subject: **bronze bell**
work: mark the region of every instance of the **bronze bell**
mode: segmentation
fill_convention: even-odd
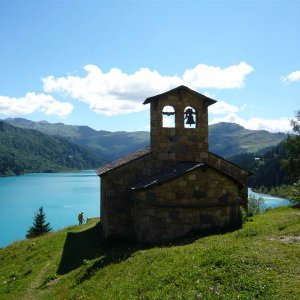
[[[192,126],[190,125],[196,124],[196,123],[194,119],[193,114],[195,114],[192,109],[191,110],[190,108],[186,110],[185,113],[186,117],[185,115],[185,119],[187,119],[186,122],[186,124]]]
[[[195,124],[195,121],[192,114],[191,114],[187,116],[187,119],[186,124],[191,126],[191,125]]]

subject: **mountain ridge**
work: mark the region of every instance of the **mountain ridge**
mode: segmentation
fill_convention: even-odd
[[[81,146],[73,144],[62,137],[47,135],[39,131],[33,129],[17,127],[0,120],[0,175],[19,175],[27,172],[47,172],[66,171],[95,168],[105,162],[98,158],[88,150]]]
[[[50,123],[46,121],[42,121],[36,122],[21,118],[12,118],[4,120],[14,126],[29,128],[37,130],[49,135],[60,136],[75,144],[83,146],[87,148],[99,157],[102,157],[108,161],[112,161],[137,150],[145,147],[150,144],[150,132],[146,131],[137,131],[133,132],[119,131],[114,132],[103,130],[98,131],[88,126],[68,125],[61,123]],[[224,157],[228,157],[246,152],[254,153],[261,150],[275,146],[285,139],[286,135],[283,133],[271,133],[265,130],[249,130],[235,123],[223,123],[214,124],[209,126],[209,150],[214,153]]]
[[[276,133],[272,133],[265,130],[251,130],[247,129],[240,125],[233,123],[222,122],[215,124],[209,126],[209,144],[214,147],[210,150],[217,154],[222,153],[222,156],[229,157],[241,153],[246,152],[255,153],[261,150],[268,149],[277,145],[286,138],[286,134],[280,132]]]

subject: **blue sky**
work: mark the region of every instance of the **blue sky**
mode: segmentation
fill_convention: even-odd
[[[78,125],[86,125],[99,130],[149,130],[149,107],[141,105],[146,98],[183,84],[218,101],[210,107],[209,120],[210,124],[222,121],[236,122],[250,129],[265,129],[276,132],[289,130],[289,121],[300,108],[300,17],[300,1],[121,1],[63,0],[59,1],[35,0],[29,1],[0,0],[0,118],[21,117],[37,121],[42,120]]]

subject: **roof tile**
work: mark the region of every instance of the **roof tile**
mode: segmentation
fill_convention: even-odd
[[[205,165],[204,163],[194,162],[180,162],[170,167],[165,169],[159,173],[144,179],[138,182],[130,188],[133,190],[140,189],[144,189],[152,186],[158,184],[168,181],[192,170]]]
[[[151,153],[150,147],[145,147],[147,148],[142,149],[123,157],[118,160],[112,162],[103,166],[98,168],[96,171],[97,175],[99,176],[103,175],[109,171],[117,168],[124,165],[141,157],[147,155]]]
[[[175,88],[161,94],[150,97],[146,99],[143,103],[143,104],[147,104],[153,101],[158,99],[159,97],[176,92],[185,91],[192,94],[206,102],[210,105],[216,103],[217,101],[199,93],[183,85],[182,85]]]

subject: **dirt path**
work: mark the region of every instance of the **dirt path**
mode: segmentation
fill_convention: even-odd
[[[36,300],[44,298],[41,296],[45,295],[45,290],[46,292],[47,288],[42,288],[45,279],[45,275],[49,268],[54,262],[56,260],[56,256],[53,257],[47,261],[43,269],[41,269],[39,273],[32,281],[25,292],[21,299],[24,300]]]

